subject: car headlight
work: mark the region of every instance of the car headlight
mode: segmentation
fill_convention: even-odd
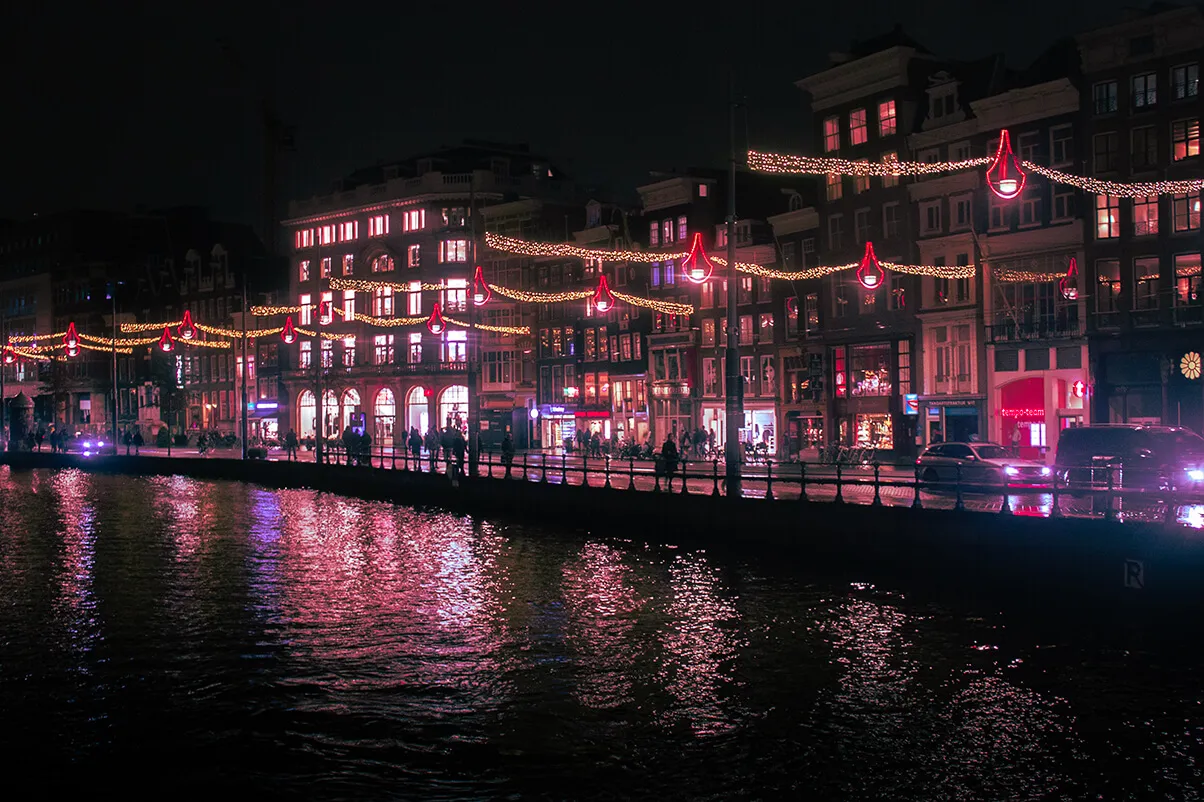
[[[1041,476],[1047,476],[1051,475],[1052,471],[1049,467],[1042,467],[1041,472]]]
[[[98,441],[97,443],[97,447],[100,448],[104,446],[106,444],[102,441]]]
[[[1007,466],[1003,469],[1005,473],[1010,476],[1015,476],[1019,474],[1019,470],[1015,467],[1011,466]]]
[[[1187,471],[1189,478],[1194,481],[1204,481],[1204,470],[1198,469],[1192,469]]]
[[[85,449],[91,449],[92,447],[92,443],[90,442],[86,442],[82,444]]]

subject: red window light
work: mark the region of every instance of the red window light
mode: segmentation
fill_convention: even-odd
[[[3,357],[4,364],[13,364],[16,360],[17,357],[15,352],[11,345],[5,347]]]

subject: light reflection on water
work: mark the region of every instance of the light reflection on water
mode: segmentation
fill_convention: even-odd
[[[6,722],[4,749],[15,764],[57,760],[57,777],[84,780],[159,772],[198,790],[226,781],[245,795],[255,788],[298,798],[751,798],[950,799],[1195,797],[1204,751],[1204,695],[1195,652],[1162,651],[1127,629],[1061,627],[1016,616],[969,617],[956,609],[914,602],[896,588],[807,581],[798,567],[610,538],[524,529],[301,490],[280,491],[178,478],[126,479],[73,472],[12,474],[0,471],[0,699]]]

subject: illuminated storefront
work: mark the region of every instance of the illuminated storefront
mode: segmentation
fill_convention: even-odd
[[[833,347],[831,355],[834,419],[836,423],[835,442],[845,445],[871,448],[881,451],[910,448],[910,435],[900,431],[901,427],[910,433],[913,418],[902,419],[900,396],[911,393],[911,341],[901,340],[894,342],[875,343]]]
[[[545,404],[539,406],[539,417],[541,437],[541,442],[544,448],[558,450],[563,449],[566,440],[574,441],[576,433],[575,410],[562,405],[553,405]]]

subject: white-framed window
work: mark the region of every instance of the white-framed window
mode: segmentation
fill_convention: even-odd
[[[299,320],[302,325],[308,325],[312,324],[313,316],[313,304],[311,294],[300,294],[298,299],[299,313]]]
[[[351,254],[345,254],[342,258],[342,267],[341,274],[344,276],[350,276],[354,274],[354,256]]]
[[[683,215],[677,218],[677,237],[678,241],[685,241],[688,237],[688,220],[687,216]]]
[[[337,226],[334,224],[319,226],[318,233],[318,243],[321,245],[333,244],[336,240],[337,234]]]
[[[834,152],[839,150],[841,144],[840,139],[840,124],[839,117],[833,116],[825,119],[823,124],[824,134],[824,150],[829,153]]]
[[[441,361],[445,363],[466,362],[467,330],[459,330],[448,330],[444,332],[441,341]]]
[[[1097,83],[1093,86],[1093,106],[1095,115],[1100,115],[1115,112],[1118,106],[1118,84],[1116,80]]]
[[[343,339],[342,356],[342,366],[347,367],[353,367],[355,364],[356,341],[354,337],[348,337]]]
[[[444,283],[444,288],[441,292],[443,309],[449,312],[464,312],[467,307],[467,279],[447,279]]]
[[[422,305],[421,282],[417,281],[412,281],[407,284],[409,291],[406,295],[407,305],[407,316],[414,317],[422,315]]]
[[[312,365],[312,341],[305,340],[299,343],[299,367],[304,368],[310,368]]]
[[[1074,133],[1072,124],[1067,124],[1052,128],[1050,132],[1051,144],[1051,165],[1064,165],[1072,163],[1074,156]]]
[[[897,175],[884,175],[882,178],[882,186],[885,188],[890,188],[898,186],[899,178]],[[898,161],[898,155],[897,151],[888,151],[882,154],[882,161],[886,163]]]
[[[870,209],[864,208],[855,210],[854,216],[855,240],[858,244],[862,244],[870,240],[871,236],[870,213]]]
[[[374,364],[379,365],[388,365],[394,363],[394,349],[395,335],[389,334],[379,334],[374,336]]]
[[[1171,71],[1171,79],[1174,100],[1198,97],[1199,70],[1198,64],[1192,63],[1173,67]]]
[[[425,209],[411,209],[402,212],[403,232],[410,232],[423,230],[425,227]]]
[[[858,145],[863,144],[868,141],[867,109],[863,108],[851,110],[849,117],[850,137],[850,141],[852,145]]]
[[[1009,228],[1011,224],[1011,209],[1013,208],[1010,201],[998,198],[994,193],[988,193],[989,201],[989,227],[996,230]]]
[[[940,149],[935,147],[923,150],[918,153],[918,160],[923,163],[933,164],[940,161]]]
[[[358,237],[358,221],[348,221],[339,224],[339,229],[338,233],[340,242],[347,242],[356,240]]]
[[[1026,132],[1019,135],[1016,140],[1017,144],[1017,151],[1021,161],[1038,162],[1038,154],[1041,135],[1037,132]]]
[[[373,292],[373,315],[377,317],[392,317],[394,313],[394,299],[392,287],[376,287]]]
[[[1044,194],[1044,187],[1031,184],[1023,190],[1020,200],[1020,224],[1026,226],[1037,225],[1043,222],[1042,209]]]
[[[323,257],[320,261],[320,274],[322,278],[328,278],[332,276],[333,266],[333,261],[331,257]]]
[[[1200,230],[1200,215],[1201,207],[1200,192],[1173,195],[1174,229],[1175,233]]]
[[[320,340],[321,365],[324,369],[333,367],[334,359],[334,342],[331,340]]]
[[[1159,228],[1159,196],[1152,196],[1135,198],[1133,202],[1134,218],[1134,236],[1148,236],[1157,235]]]
[[[954,92],[949,91],[945,91],[940,94],[935,94],[930,96],[930,116],[935,120],[954,114],[956,103]]]
[[[1160,261],[1158,257],[1146,257],[1134,259],[1133,282],[1133,309],[1138,310],[1153,310],[1159,307],[1158,285],[1160,280]]]
[[[857,194],[863,193],[869,191],[870,187],[870,175],[853,175],[854,189],[854,193]],[[861,160],[858,163],[866,164],[866,160]]]
[[[649,225],[649,244],[654,247],[660,245],[659,227],[659,223],[653,220]]]
[[[714,346],[716,342],[716,330],[714,318],[705,318],[702,322],[702,344],[705,346]]]
[[[967,160],[971,158],[971,146],[969,141],[963,141],[954,143],[949,146],[949,160],[955,162]]]
[[[369,237],[376,237],[388,235],[390,227],[389,225],[390,219],[388,214],[371,215],[368,220],[369,232]]]
[[[950,230],[959,230],[969,228],[972,223],[972,195],[965,195],[951,199],[952,207],[951,221]]]
[[[1111,171],[1117,169],[1119,156],[1119,138],[1117,132],[1106,132],[1095,135],[1093,139],[1094,171],[1098,173]]]
[[[718,379],[716,371],[716,360],[713,358],[703,358],[703,396],[715,396],[717,393]]]
[[[342,300],[343,315],[345,320],[353,320],[356,313],[356,290],[344,290]]]
[[[407,259],[406,264],[407,268],[411,269],[420,267],[421,259],[421,244],[411,244],[407,246]]]
[[[1150,72],[1132,76],[1132,100],[1134,109],[1141,110],[1157,105],[1157,73]]]
[[[319,317],[319,322],[324,325],[332,323],[334,314],[333,307],[333,293],[330,291],[323,291],[320,296]]]
[[[386,254],[382,254],[374,258],[371,265],[371,272],[376,273],[393,272],[394,268],[394,263],[392,257]]]
[[[832,201],[839,200],[843,195],[843,176],[840,174],[828,174],[826,178],[826,197],[828,201]]]
[[[295,247],[298,249],[313,247],[315,239],[314,234],[314,228],[298,230],[295,234]]]
[[[941,208],[942,204],[940,200],[921,203],[920,218],[922,233],[927,234],[939,233],[943,231]]]
[[[841,248],[843,245],[843,215],[839,214],[829,215],[828,222],[828,229],[829,247],[834,250]]]
[[[674,224],[672,219],[667,219],[662,222],[662,244],[669,244],[673,242],[674,228]]]
[[[1200,133],[1199,118],[1188,119],[1172,122],[1172,157],[1174,161],[1178,161],[1197,156],[1200,152]]]
[[[1201,255],[1198,251],[1193,253],[1179,254],[1174,255],[1175,277],[1175,306],[1183,306],[1200,303],[1201,298]]]
[[[1074,220],[1076,204],[1076,188],[1058,184],[1053,184],[1053,208],[1052,221]]]
[[[418,364],[422,362],[422,335],[418,332],[413,332],[408,335],[408,352],[407,357],[409,364]]]
[[[1157,146],[1156,129],[1153,125],[1131,128],[1131,147],[1130,151],[1131,159],[1130,165],[1134,169],[1149,169],[1157,166]]]
[[[878,105],[879,137],[885,137],[895,134],[897,130],[897,126],[896,105],[894,99],[880,101]]]
[[[463,263],[467,261],[467,240],[463,239],[456,239],[452,240],[440,240],[439,260],[441,264],[454,263]]]
[[[310,278],[310,260],[301,260],[298,264],[298,280],[301,282],[307,282]]]
[[[1097,195],[1095,209],[1095,226],[1097,239],[1107,239],[1119,237],[1119,198],[1105,195]]]
[[[892,202],[883,205],[883,238],[888,240],[899,236],[900,222],[900,204],[896,202]]]

